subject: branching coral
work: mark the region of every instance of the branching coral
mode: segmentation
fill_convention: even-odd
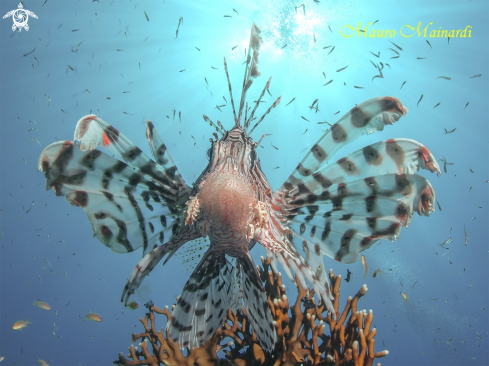
[[[225,323],[204,345],[186,351],[186,356],[180,349],[178,343],[173,342],[165,330],[157,331],[155,327],[155,314],[164,314],[168,320],[172,317],[168,306],[163,310],[151,305],[145,318],[140,320],[144,327],[144,333],[132,334],[132,343],[141,340],[140,349],[130,346],[128,360],[120,352],[119,359],[113,363],[128,366],[147,365],[151,366],[166,365],[197,366],[220,365],[235,365],[239,366],[258,365],[291,366],[299,364],[324,366],[339,365],[371,366],[375,358],[386,356],[388,351],[374,352],[376,329],[371,327],[373,319],[373,311],[357,311],[357,302],[368,291],[365,284],[354,297],[349,297],[343,312],[339,312],[340,288],[341,276],[335,275],[330,271],[331,286],[334,298],[334,308],[337,315],[336,321],[326,312],[324,305],[316,306],[313,291],[307,292],[297,281],[299,293],[295,304],[289,308],[288,298],[279,273],[273,272],[269,260],[262,259],[263,268],[258,267],[268,298],[268,302],[274,318],[277,335],[277,342],[272,353],[264,352],[251,328],[244,308],[236,313],[229,312]],[[217,353],[222,350],[226,359],[219,359]],[[326,325],[330,326],[330,336],[324,333]],[[230,337],[232,342],[222,343]]]

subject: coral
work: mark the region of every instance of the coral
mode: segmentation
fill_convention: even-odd
[[[268,298],[268,302],[274,318],[277,335],[277,341],[273,353],[267,353],[261,348],[255,334],[250,327],[245,308],[233,314],[229,309],[225,324],[203,345],[198,348],[188,349],[184,353],[180,349],[178,343],[172,341],[166,330],[157,331],[155,327],[155,314],[164,314],[168,321],[171,317],[171,313],[167,306],[163,311],[150,302],[147,306],[149,310],[144,319],[140,319],[145,332],[132,335],[132,343],[141,340],[140,349],[131,345],[127,359],[120,352],[119,359],[113,363],[126,366],[147,365],[151,366],[166,365],[196,366],[229,365],[245,366],[252,365],[294,366],[298,364],[327,366],[338,365],[371,366],[375,358],[386,356],[388,351],[374,352],[376,329],[371,327],[373,319],[373,311],[357,311],[357,302],[368,291],[365,284],[354,297],[348,297],[343,313],[339,311],[340,289],[341,276],[335,275],[330,271],[331,286],[334,299],[334,308],[337,315],[336,321],[325,310],[325,305],[317,306],[313,297],[314,291],[307,292],[297,281],[299,293],[295,304],[289,308],[289,302],[279,273],[273,272],[269,260],[262,259],[263,268],[258,267]],[[222,350],[226,359],[219,359],[217,353]],[[329,325],[330,335],[325,334],[326,325]],[[227,338],[231,338],[232,342],[222,343]]]

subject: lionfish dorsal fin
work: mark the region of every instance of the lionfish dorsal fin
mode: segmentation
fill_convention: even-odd
[[[262,38],[260,36],[261,30],[253,23],[251,30],[250,38],[246,62],[246,66],[245,71],[242,88],[240,104],[238,116],[236,123],[239,127],[246,97],[246,93],[252,83],[252,78],[254,78],[261,75],[257,68],[259,51],[262,42]],[[253,54],[251,56],[251,50],[253,50]]]

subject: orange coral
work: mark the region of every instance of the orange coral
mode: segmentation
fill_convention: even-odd
[[[172,316],[167,306],[163,311],[155,306],[151,306],[145,318],[140,320],[146,330],[142,333],[132,335],[132,342],[142,339],[140,349],[130,346],[127,360],[121,353],[115,364],[128,366],[145,365],[153,366],[162,365],[203,366],[229,364],[227,360],[236,366],[259,365],[292,366],[298,363],[310,365],[335,365],[352,364],[356,366],[371,366],[375,358],[386,356],[388,351],[374,352],[376,329],[371,329],[374,312],[357,311],[358,300],[368,291],[365,284],[353,298],[349,297],[343,312],[339,312],[340,287],[341,277],[329,272],[334,299],[334,307],[338,320],[333,320],[329,313],[323,317],[324,305],[317,307],[313,297],[314,291],[307,292],[297,280],[299,293],[295,304],[289,308],[288,298],[280,274],[273,272],[269,260],[262,259],[263,268],[259,268],[261,278],[264,282],[269,304],[274,318],[277,335],[277,341],[273,353],[267,353],[261,348],[255,335],[250,326],[245,309],[233,314],[229,309],[225,324],[203,345],[198,348],[186,349],[186,356],[180,349],[178,343],[174,342],[164,330],[155,331],[155,313],[165,315],[168,320]],[[223,349],[226,360],[219,360],[217,353]],[[220,344],[227,336],[234,341]],[[329,325],[330,335],[324,333],[326,325]]]

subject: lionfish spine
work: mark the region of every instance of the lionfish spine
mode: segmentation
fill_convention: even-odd
[[[251,134],[254,130],[261,122],[265,117],[266,115],[270,113],[271,109],[275,108],[280,102],[281,100],[281,95],[269,108],[260,119],[253,127],[249,132],[248,134],[251,135]]]
[[[245,115],[245,116],[244,120],[247,121],[248,106],[248,102],[246,102]],[[246,132],[247,126],[245,123],[244,129]]]
[[[204,120],[210,124],[210,125],[216,129],[216,131],[224,135],[224,132],[219,129],[204,113],[203,116]]]
[[[224,56],[224,64],[225,72],[227,77],[228,85],[230,96],[233,113],[235,121],[235,125],[239,125],[238,122],[236,115],[233,97],[232,94],[232,90],[229,76],[226,59]]]
[[[248,120],[247,121],[245,116],[245,121],[244,128],[246,130],[248,128],[249,124],[253,118],[255,112],[258,107],[260,102],[266,91],[268,89],[271,82],[271,77],[270,77],[266,84],[266,85],[257,101],[256,102],[254,109],[252,111]]]
[[[243,81],[241,97],[239,110],[236,125],[240,125],[241,118],[246,97],[247,91],[252,82],[251,77],[255,77],[260,75],[255,65],[258,63],[258,50],[261,44],[261,37],[259,36],[260,30],[254,23],[251,30],[249,45],[247,55],[245,72]],[[253,57],[251,57],[251,49],[253,49]],[[252,70],[254,66],[255,71]],[[251,68],[250,65],[250,60],[251,62]]]

